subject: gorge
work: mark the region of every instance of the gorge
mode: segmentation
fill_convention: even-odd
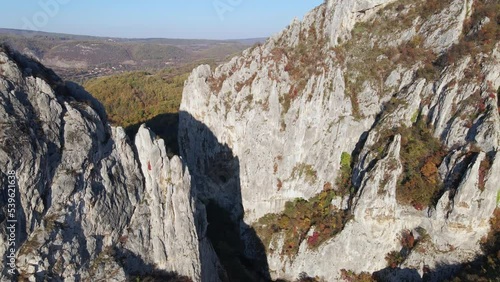
[[[164,140],[142,125],[135,136],[127,136],[123,128],[109,126],[103,106],[80,86],[60,79],[54,72],[26,56],[4,47],[0,48],[0,176],[2,187],[7,187],[9,171],[15,171],[17,182],[15,200],[17,204],[17,278],[32,281],[124,281],[149,278],[161,281],[295,281],[343,281],[364,274],[380,281],[441,281],[455,277],[465,265],[483,254],[482,246],[491,230],[500,205],[500,162],[498,155],[500,136],[500,2],[492,0],[360,0],[352,1],[328,0],[263,43],[255,46],[214,69],[204,64],[194,69],[184,84],[177,135],[180,155],[169,158]],[[7,261],[7,209],[0,210],[1,227],[0,252]],[[9,281],[8,266],[0,265],[1,280]],[[0,198],[3,208],[9,201],[5,191]]]

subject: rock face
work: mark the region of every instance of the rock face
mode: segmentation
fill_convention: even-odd
[[[20,277],[35,281],[89,281],[94,280],[125,281],[134,276],[155,275],[166,279],[178,275],[186,276],[195,281],[217,281],[214,269],[210,273],[202,269],[200,254],[211,259],[214,268],[217,262],[205,239],[198,237],[198,229],[203,227],[205,215],[197,211],[195,197],[192,192],[190,175],[180,158],[167,159],[164,143],[145,127],[140,128],[133,146],[122,128],[109,127],[102,107],[82,89],[74,85],[65,84],[49,70],[38,64],[8,50],[0,49],[0,114],[1,118],[0,167],[2,187],[7,187],[8,171],[14,171],[18,182],[15,196],[17,225],[16,230],[17,270]],[[6,254],[7,197],[2,193],[0,252]],[[7,265],[2,262],[0,269],[2,281],[9,280]]]
[[[216,201],[250,226],[267,214],[283,212],[286,202],[298,198],[310,198],[329,186],[336,190],[343,151],[353,156],[352,192],[333,200],[335,205],[349,210],[354,217],[347,222],[343,231],[314,250],[308,247],[305,239],[294,257],[283,256],[279,248],[268,254],[269,269],[273,278],[295,279],[303,272],[332,281],[340,279],[341,269],[373,272],[386,267],[386,253],[401,250],[400,238],[404,229],[427,239],[421,241],[424,250],[410,252],[401,266],[409,271],[380,272],[387,280],[420,279],[424,264],[437,271],[439,265],[451,265],[471,260],[480,252],[479,240],[489,231],[489,220],[498,204],[500,120],[497,90],[500,86],[500,44],[496,40],[470,45],[486,21],[468,28],[478,7],[471,1],[455,0],[437,1],[340,1],[331,0],[311,11],[301,22],[296,21],[262,45],[249,50],[213,70],[206,66],[197,67],[186,82],[181,109],[179,140],[182,154],[188,165],[200,199]],[[414,128],[421,123],[444,147],[444,160],[432,169],[442,184],[428,207],[401,202],[401,188],[408,161],[399,155],[402,148],[409,150],[407,136],[386,133],[402,128]],[[239,163],[220,182],[214,181],[210,168],[215,159],[224,161],[222,151],[230,151]],[[284,246],[279,232],[270,242],[275,246]],[[225,144],[225,150],[214,149],[213,143]],[[437,279],[450,273],[441,272],[432,277]]]
[[[326,3],[326,20],[327,24],[325,30],[330,39],[330,45],[335,46],[344,41],[350,39],[351,31],[354,27],[357,21],[359,21],[371,15],[379,9],[388,4],[396,1],[394,0],[359,0],[353,1],[329,0]]]
[[[13,170],[17,181],[16,192],[0,194],[0,252],[7,262],[9,237],[15,236],[18,278],[34,281],[124,281],[137,277],[153,276],[168,281],[184,276],[194,281],[225,281],[233,277],[252,277],[252,281],[282,278],[293,280],[306,274],[337,282],[346,271],[375,273],[382,281],[421,280],[424,265],[432,270],[431,280],[439,281],[455,272],[454,265],[472,260],[481,250],[478,242],[490,231],[489,219],[499,205],[500,81],[500,47],[497,22],[484,15],[490,2],[454,0],[404,1],[379,0],[349,1],[328,0],[274,37],[211,71],[209,65],[195,68],[185,85],[179,123],[180,157],[167,158],[164,142],[143,126],[139,130],[132,145],[122,128],[109,127],[103,107],[77,85],[62,82],[53,72],[33,61],[0,47],[0,179],[2,187],[8,187]],[[325,223],[301,218],[310,224],[297,247],[285,244],[287,222],[270,225],[270,238],[257,238],[253,226],[293,207],[295,198],[313,199],[320,193],[334,193],[334,199],[307,206],[329,212],[325,218],[333,218],[333,210],[342,210],[340,232],[325,231]],[[1,281],[10,280],[7,263],[0,264]],[[15,235],[9,235],[8,219],[17,219]],[[309,242],[325,234],[330,235],[313,248]],[[9,209],[9,197],[16,201],[15,215]]]

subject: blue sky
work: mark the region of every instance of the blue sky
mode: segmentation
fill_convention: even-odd
[[[309,10],[321,4],[323,0],[170,0],[150,0],[146,1],[132,0],[16,0],[2,2],[2,15],[0,19],[0,27],[4,28],[27,29],[33,29],[42,31],[99,36],[144,38],[149,37],[180,38],[233,39],[267,37],[279,31],[288,25],[294,17],[301,19]]]

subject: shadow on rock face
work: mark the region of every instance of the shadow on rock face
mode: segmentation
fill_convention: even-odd
[[[125,129],[130,140],[134,140],[137,133],[141,125],[144,124],[154,132],[154,133],[165,141],[166,150],[169,157],[170,158],[175,155],[179,155],[178,136],[179,113],[164,113],[156,116],[148,121],[142,122],[129,126]]]
[[[405,268],[404,269],[400,268],[391,268],[389,267],[376,272],[373,275],[376,281],[407,281],[418,282],[423,281],[420,275],[417,270],[413,269]]]
[[[243,221],[244,213],[242,202],[240,179],[240,169],[239,160],[228,145],[220,143],[217,138],[207,126],[186,112],[180,112],[179,117],[179,142],[180,152],[191,174],[193,191],[198,199],[205,205],[208,224],[206,235],[212,244],[224,269],[223,273],[219,273],[219,278],[223,281],[271,281],[264,245],[257,236],[255,230]],[[205,234],[199,234],[201,238]],[[202,260],[202,272],[204,262]]]
[[[457,277],[457,273],[464,266],[459,264],[454,265],[440,264],[435,269],[431,269],[426,266],[423,267],[423,276],[421,276],[416,269],[406,268],[392,268],[388,267],[373,273],[373,278],[377,281],[397,282],[398,281],[426,282],[433,282],[448,281],[453,278]],[[476,265],[480,270],[481,266]],[[463,279],[458,281],[464,281]]]
[[[169,282],[189,282],[193,281],[190,278],[176,274],[176,273],[156,269],[154,265],[144,262],[141,257],[125,249],[119,248],[115,248],[114,253],[114,257],[116,261],[120,262],[126,274],[130,281]],[[131,269],[140,269],[140,271],[131,271]]]

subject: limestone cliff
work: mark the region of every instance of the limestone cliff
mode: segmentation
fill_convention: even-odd
[[[372,272],[382,281],[420,281],[424,273],[437,281],[452,275],[459,265],[481,253],[480,242],[490,230],[489,219],[499,206],[500,80],[500,10],[495,0],[362,0],[350,1],[328,0],[300,20],[296,20],[277,35],[213,70],[208,65],[195,68],[185,84],[179,122],[180,156],[168,159],[164,141],[142,125],[132,143],[121,128],[109,127],[103,107],[79,86],[64,82],[44,66],[5,48],[0,48],[0,185],[7,188],[15,171],[16,192],[0,194],[0,252],[5,263],[8,259],[9,219],[18,220],[15,231],[17,279],[35,281],[124,281],[137,277],[154,277],[165,280],[188,279],[195,281],[263,281],[310,276],[337,282],[347,273]],[[8,264],[0,264],[0,280],[10,281]],[[17,203],[14,215],[9,209],[9,197]]]
[[[396,279],[421,276],[424,264],[434,270],[440,265],[452,265],[473,259],[480,251],[479,242],[489,229],[489,220],[498,204],[500,120],[497,90],[500,86],[500,47],[497,22],[485,11],[496,5],[495,1],[335,1],[326,2],[306,15],[302,21],[294,21],[284,31],[213,70],[208,66],[201,66],[194,70],[185,85],[181,110],[179,137],[181,152],[189,167],[200,198],[217,202],[246,224],[260,224],[264,215],[284,212],[286,202],[299,198],[308,199],[327,189],[337,191],[331,204],[348,213],[343,230],[316,248],[309,247],[307,238],[313,238],[314,225],[298,247],[284,244],[287,223],[279,222],[274,225],[278,232],[269,240],[265,240],[270,273],[275,278],[295,279],[303,272],[332,281],[340,279],[342,269],[373,272],[386,267],[386,255],[401,248],[401,234],[407,229],[415,238],[426,237],[421,241],[422,251],[411,251],[399,266],[413,271],[392,273],[383,279]],[[352,155],[350,181],[353,185],[342,191],[338,180],[342,177],[341,155]],[[231,151],[238,165],[226,163],[224,151]],[[296,248],[298,253],[284,256],[285,248]],[[224,144],[225,150],[214,147],[214,143]]]
[[[214,275],[202,270],[200,254],[210,257],[213,252],[207,246],[206,239],[198,237],[197,228],[202,228],[205,216],[197,210],[195,196],[191,190],[190,174],[180,158],[167,159],[164,143],[145,127],[141,127],[136,137],[135,145],[130,142],[123,129],[108,126],[103,107],[80,87],[64,83],[51,71],[39,64],[11,51],[1,48],[0,53],[0,128],[0,158],[1,186],[6,189],[8,172],[14,170],[16,177],[16,245],[18,278],[33,281],[125,281],[135,276],[144,277],[150,275],[173,279],[178,275],[186,276],[195,281],[213,281]],[[0,253],[7,256],[7,194],[2,194]],[[10,281],[6,264],[2,262],[0,269],[2,281]],[[216,267],[217,259],[211,257],[212,265]]]

